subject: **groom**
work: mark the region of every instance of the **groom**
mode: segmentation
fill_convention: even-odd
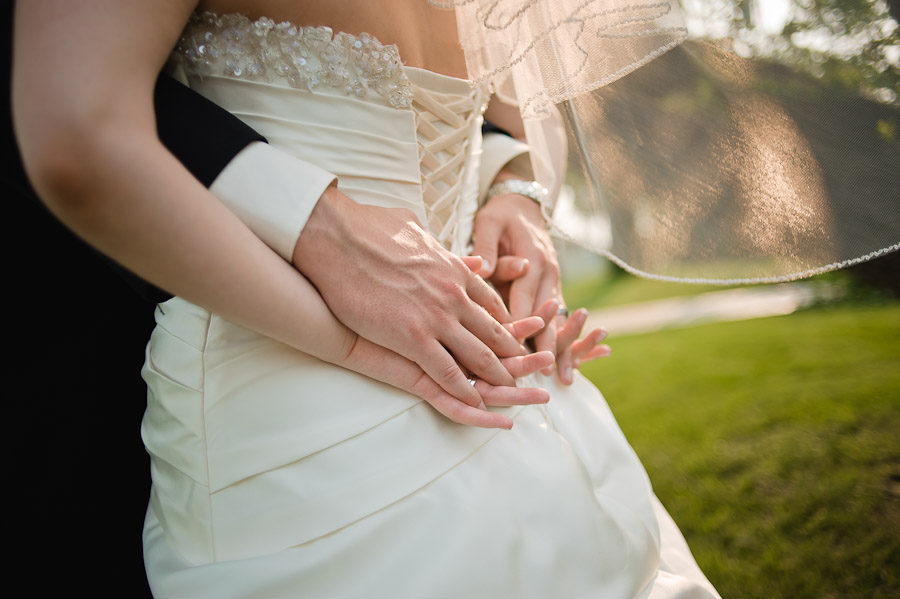
[[[2,114],[0,137],[4,159],[0,184],[8,213],[5,260],[6,318],[4,336],[7,357],[6,422],[3,439],[5,513],[13,534],[6,539],[14,561],[7,570],[30,595],[65,596],[80,588],[92,596],[150,596],[142,566],[141,524],[149,495],[149,461],[138,433],[147,389],[140,377],[144,346],[152,328],[152,305],[168,295],[114,265],[74,236],[48,212],[32,190],[19,158],[9,107],[13,2],[2,2],[3,45]],[[160,135],[200,181],[208,185],[244,147],[263,138],[240,122],[172,80],[161,78],[156,91]]]
[[[49,215],[33,194],[17,158],[4,163],[2,184],[8,205],[12,205],[14,229],[25,234],[6,252],[12,303],[8,309],[7,346],[13,354],[10,401],[13,418],[4,439],[11,446],[5,449],[8,494],[16,506],[8,511],[19,530],[14,539],[20,564],[16,571],[35,587],[133,589],[141,578],[137,519],[145,510],[147,493],[146,458],[136,432],[144,404],[133,400],[146,392],[137,374],[142,358],[140,350],[148,336],[150,312],[120,278],[110,276],[108,266]],[[306,205],[309,223],[329,227],[327,205],[317,203],[321,193],[284,166],[288,162],[236,119],[171,80],[161,78],[156,97],[160,137],[197,177],[216,191],[239,214],[242,202],[252,202],[221,182],[249,177],[284,180],[285,201]],[[301,244],[301,229],[286,227],[277,213],[248,226],[288,260]],[[16,156],[11,120],[4,119],[0,140],[8,156]],[[168,295],[129,276],[130,285],[139,287],[151,303],[163,300]],[[3,6],[4,27],[8,29],[3,52],[10,52],[12,2]],[[341,251],[334,251],[332,268],[340,269]],[[4,102],[10,100],[9,88],[3,89]],[[367,290],[359,290],[360,302],[367,298]],[[407,248],[419,255],[428,248]],[[385,320],[387,327],[404,324]]]

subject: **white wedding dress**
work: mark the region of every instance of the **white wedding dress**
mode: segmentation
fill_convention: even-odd
[[[502,409],[515,420],[511,432],[455,425],[416,397],[315,358],[233,324],[177,297],[160,306],[144,369],[149,401],[141,432],[152,458],[153,489],[145,526],[145,561],[151,586],[156,597],[515,597],[702,598],[718,596],[696,565],[676,526],[656,499],[646,475],[598,391],[580,375],[569,388],[538,374],[521,383],[551,391],[549,405]],[[452,252],[467,251],[477,197],[481,115],[488,94],[465,81],[401,65],[395,47],[384,47],[372,38],[232,17],[206,16],[192,20],[177,53],[192,88],[242,118],[277,147],[337,175],[341,188],[358,202],[411,209]]]

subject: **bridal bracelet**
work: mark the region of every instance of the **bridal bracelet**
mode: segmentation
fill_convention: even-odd
[[[495,183],[488,189],[487,196],[487,200],[499,195],[510,194],[518,194],[528,197],[542,205],[549,195],[549,190],[536,181],[529,181],[511,178]]]

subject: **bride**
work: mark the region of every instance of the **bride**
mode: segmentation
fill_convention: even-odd
[[[142,433],[152,460],[153,489],[143,534],[148,578],[158,597],[371,596],[446,597],[472,596],[715,597],[598,392],[571,368],[605,353],[596,331],[579,340],[584,311],[562,318],[557,272],[538,204],[542,191],[502,182],[524,177],[513,159],[523,150],[512,140],[482,145],[480,128],[490,89],[466,82],[466,63],[458,46],[454,15],[417,0],[391,2],[172,2],[98,2],[95,10],[65,2],[20,3],[16,16],[14,111],[23,157],[36,189],[58,217],[97,248],[176,296],[158,307],[144,371],[149,397]],[[315,197],[300,219],[293,245],[265,241],[192,178],[158,141],[152,111],[153,81],[170,56],[172,71],[198,92],[240,117],[266,137],[279,158],[261,164],[296,176],[298,201]],[[271,210],[280,189],[251,175],[214,184],[214,193],[253,195],[244,221]],[[522,125],[496,104],[487,115],[515,134]],[[494,277],[507,303],[474,271]],[[463,258],[474,233],[478,258]],[[539,329],[533,354],[521,342]]]

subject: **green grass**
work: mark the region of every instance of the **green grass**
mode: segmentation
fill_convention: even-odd
[[[593,309],[677,297],[691,296],[706,292],[735,288],[726,286],[702,285],[660,281],[633,276],[615,268],[611,268],[606,274],[598,276],[591,275],[575,279],[568,277],[563,273],[563,295],[571,308],[584,307]],[[847,271],[837,271],[806,279],[804,283],[826,283],[841,289],[846,298],[870,303],[889,301],[890,296],[882,290],[859,282]]]
[[[605,394],[622,427],[649,472],[655,490],[685,534],[700,565],[725,598],[900,598],[900,302],[876,306],[844,304],[777,317],[612,339],[613,356],[582,368]]]
[[[573,281],[563,280],[563,292],[567,305],[573,308],[584,307],[591,309],[682,296],[688,296],[710,291],[726,289],[726,287],[665,282],[637,277],[616,271],[609,275],[602,277],[586,277]]]

